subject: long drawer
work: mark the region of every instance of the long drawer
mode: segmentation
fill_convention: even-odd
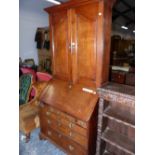
[[[46,125],[48,128],[49,129],[53,129],[60,132],[61,133],[66,136],[70,138],[76,142],[81,145],[86,149],[88,149],[88,138],[82,135],[77,132],[73,131],[72,129],[67,127],[63,124],[60,122],[56,120],[47,118],[43,118],[42,120]]]
[[[50,106],[46,105],[42,103],[40,105],[41,109],[41,113],[48,115],[46,116],[51,116],[53,118],[57,120],[61,120],[65,123],[69,125],[68,123],[72,123],[71,122],[75,124],[76,125],[75,128],[78,128],[77,130],[79,130],[79,128],[77,127],[79,126],[83,128],[88,129],[88,124],[85,122],[77,119],[69,115],[54,108]]]
[[[88,129],[82,127],[76,123],[76,119],[64,113],[59,111],[54,108],[51,107],[47,105],[42,104],[41,108],[39,113],[40,117],[41,130],[44,134],[46,130],[47,129],[55,129],[53,130],[58,131],[64,135],[70,138],[74,141],[82,146],[86,149],[88,149]]]
[[[64,150],[70,154],[77,155],[86,155],[87,153],[87,151],[82,147],[70,139],[58,132],[52,129],[48,129],[48,127],[44,134],[50,139],[56,143],[57,145],[61,146]]]

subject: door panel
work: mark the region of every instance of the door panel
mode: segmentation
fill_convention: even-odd
[[[98,7],[98,3],[91,3],[93,4],[89,4],[75,8],[73,12],[76,15],[72,16],[77,18],[74,18],[75,22],[75,24],[73,24],[73,27],[76,27],[76,32],[75,37],[77,46],[76,51],[76,60],[77,58],[76,64],[77,62],[75,69],[77,69],[76,76],[78,77],[76,78],[79,83],[94,85],[95,85],[96,79],[96,53],[97,55],[96,48],[96,41],[97,29],[96,31],[97,25],[97,21]]]
[[[52,42],[53,48],[52,46],[53,52],[53,72],[54,76],[55,76],[62,79],[68,79],[69,77],[69,72],[68,55],[68,26],[67,11],[62,11],[64,12],[60,12],[53,15],[52,22]]]

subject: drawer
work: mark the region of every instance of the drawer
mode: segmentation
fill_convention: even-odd
[[[78,133],[67,127],[63,124],[60,122],[55,120],[45,119],[44,123],[45,122],[49,125],[47,125],[49,129],[55,129],[53,130],[58,131],[64,135],[71,138],[71,139],[81,145],[86,148],[88,147],[88,138],[87,138],[82,135],[81,135]]]
[[[66,137],[58,132],[52,129],[48,129],[50,130],[47,130],[45,134],[48,136],[46,137],[48,137],[58,145],[64,149],[67,153],[74,155],[86,155],[87,153],[87,151],[82,147],[70,139]]]
[[[80,134],[81,135],[86,136],[84,137],[88,137],[87,130],[88,129],[83,128],[78,125],[76,125],[76,124],[65,119],[60,116],[59,118],[53,113],[51,113],[50,117],[48,116],[46,116],[46,119],[48,119],[47,123],[49,124],[53,121],[56,121],[60,123],[58,124],[61,124],[67,128]]]
[[[56,119],[57,120],[62,119],[63,121],[66,120],[65,122],[69,125],[68,123],[72,123],[79,125],[74,127],[75,129],[79,127],[77,126],[81,126],[81,127],[86,129],[88,128],[88,124],[86,122],[76,119],[73,117],[66,114],[65,113],[58,110],[52,107],[42,103],[40,106],[41,108],[40,113],[43,115],[45,115],[52,118],[52,119]]]

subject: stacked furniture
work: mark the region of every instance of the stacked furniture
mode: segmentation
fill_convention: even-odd
[[[39,46],[37,46],[38,52],[38,60],[39,58],[38,71],[40,72],[44,72],[51,73],[51,55],[50,46],[49,35],[50,31],[49,33],[49,28],[47,27],[41,27],[43,28],[38,28],[36,33],[36,37],[34,38],[38,38],[35,40],[39,42],[36,43],[41,45]],[[40,35],[41,36],[37,36],[38,32]]]
[[[120,84],[113,83],[109,83],[98,89],[98,91],[100,98],[99,102],[98,121],[98,129],[97,142],[96,155],[104,154],[115,155],[134,155],[135,149],[135,99],[134,95],[135,91],[134,87]]]
[[[101,86],[101,84],[108,81],[109,67],[110,45],[111,17],[113,2],[113,0],[75,0],[73,1],[69,1],[61,5],[49,7],[45,9],[49,14],[51,50],[52,56],[52,68],[53,78],[48,87],[42,94],[40,98],[40,106],[39,110],[40,124],[40,138],[42,139],[46,138],[69,154],[78,155],[91,155],[95,154],[96,148],[97,122],[97,107],[98,97],[96,94],[96,88]]]

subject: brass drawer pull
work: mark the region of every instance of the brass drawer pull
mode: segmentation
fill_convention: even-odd
[[[71,145],[69,145],[69,150],[72,151],[74,150],[74,147]]]
[[[50,114],[50,112],[47,111],[46,114],[48,117]]]
[[[48,131],[47,134],[50,135],[52,134],[51,131]]]
[[[46,123],[51,124],[51,121],[49,120],[46,121],[48,122]]]
[[[72,128],[73,126],[73,124],[71,123],[69,123],[69,128]]]
[[[71,138],[73,134],[72,133],[71,131],[69,134],[69,135]]]
[[[57,111],[57,114],[60,115],[60,113],[61,112]]]

